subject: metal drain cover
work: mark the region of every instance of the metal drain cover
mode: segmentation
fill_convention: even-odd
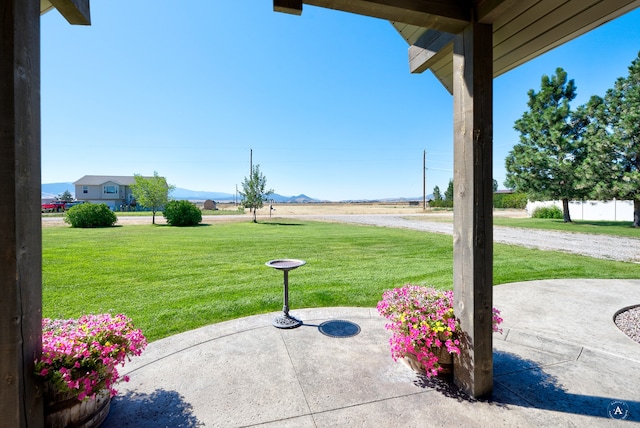
[[[330,321],[327,321],[319,325],[318,330],[323,334],[327,336],[334,337],[351,337],[357,335],[360,331],[360,327],[356,324],[352,322],[343,320],[334,320]]]

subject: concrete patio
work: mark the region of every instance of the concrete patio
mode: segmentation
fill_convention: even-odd
[[[270,324],[275,314],[259,315],[211,325],[151,343],[142,355],[127,364],[121,373],[130,375],[131,381],[120,385],[120,394],[113,399],[105,427],[185,427],[206,426],[229,427],[253,426],[304,427],[419,427],[432,426],[499,427],[556,426],[575,427],[631,426],[640,423],[640,346],[619,330],[613,322],[614,314],[622,308],[640,304],[640,280],[549,280],[507,284],[494,287],[494,303],[504,317],[504,334],[494,336],[494,393],[488,400],[473,400],[445,381],[418,376],[402,364],[391,359],[385,322],[373,308],[331,308],[291,310],[291,314],[305,321],[303,326],[292,330],[276,329]],[[330,337],[317,328],[328,320],[346,320],[359,325],[360,333],[350,337]]]

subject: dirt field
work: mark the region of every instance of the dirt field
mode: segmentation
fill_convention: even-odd
[[[411,206],[407,203],[399,204],[365,203],[293,203],[289,204],[274,204],[272,215],[315,215],[338,214],[414,214],[423,213],[422,206]],[[264,207],[258,210],[258,215],[269,216],[269,205],[265,205]],[[223,204],[218,204],[219,209],[226,209]]]
[[[373,214],[423,214],[431,216],[446,217],[452,217],[454,211],[448,210],[432,210],[428,208],[424,211],[421,204],[417,206],[406,203],[308,203],[274,204],[271,216],[326,215],[331,215],[354,214],[360,215]],[[495,210],[493,216],[526,217],[526,211],[522,210]],[[258,210],[258,216],[263,217],[269,217],[269,206],[265,205],[263,208]],[[234,204],[218,204],[218,208],[222,210],[236,210]]]

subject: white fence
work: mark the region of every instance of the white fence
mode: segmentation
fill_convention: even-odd
[[[633,221],[633,210],[634,206],[633,201],[625,200],[614,200],[610,201],[569,201],[569,212],[572,220],[591,220],[614,221]],[[528,201],[526,209],[530,218],[537,207],[558,206],[562,211],[562,201]]]

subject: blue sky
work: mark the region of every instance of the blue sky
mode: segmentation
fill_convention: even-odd
[[[422,196],[422,152],[427,151],[427,194],[437,185],[444,190],[453,174],[453,99],[430,72],[412,76],[408,70],[406,43],[388,22],[305,5],[302,17],[272,12],[272,0],[221,1],[217,0],[159,1],[91,0],[92,27],[70,26],[56,10],[42,16],[42,183],[72,182],[86,175],[152,175],[155,170],[175,186],[195,190],[233,193],[249,172],[250,150],[274,192],[287,196],[303,194],[322,200],[368,199]],[[619,76],[627,76],[627,69],[640,50],[640,10],[633,11],[494,80],[494,175],[502,189],[505,176],[504,159],[519,138],[512,126],[527,108],[527,90],[538,90],[541,76],[562,66],[576,83],[578,95],[572,106],[584,104],[591,95],[603,95]]]

